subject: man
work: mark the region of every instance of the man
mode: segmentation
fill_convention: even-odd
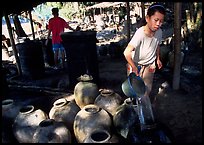
[[[146,24],[138,29],[135,33],[125,50],[124,55],[128,63],[128,65],[132,72],[134,72],[138,77],[139,75],[142,77],[147,88],[145,95],[145,96],[149,96],[150,93],[152,88],[153,78],[156,67],[157,66],[159,70],[162,66],[159,55],[159,49],[160,49],[159,45],[161,42],[162,36],[162,32],[161,28],[160,28],[164,20],[165,12],[165,10],[163,6],[155,3],[155,4],[151,5],[148,10],[145,18],[146,22]],[[138,70],[138,66],[141,67],[140,71]]]
[[[48,34],[46,42],[46,46],[48,43],[51,32],[52,34],[52,44],[54,55],[55,69],[58,69],[59,63],[59,59],[58,55],[60,51],[61,52],[62,64],[63,69],[65,65],[65,50],[62,44],[62,40],[60,36],[61,33],[63,33],[65,28],[67,28],[71,30],[76,31],[68,25],[68,24],[63,18],[59,17],[59,9],[57,8],[53,8],[52,11],[52,13],[54,17],[49,20],[48,27]]]

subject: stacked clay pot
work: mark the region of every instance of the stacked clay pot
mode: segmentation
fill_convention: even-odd
[[[113,123],[115,128],[118,133],[119,134],[125,138],[127,138],[128,134],[132,128],[133,128],[139,124],[139,119],[137,113],[137,106],[130,98],[126,98],[128,99],[125,99],[124,103],[117,108],[116,112],[113,117]]]
[[[94,104],[95,104],[100,107],[107,111],[109,113],[113,116],[115,114],[117,107],[119,107],[123,102],[123,98],[117,93],[110,89],[102,89],[101,88],[100,93],[95,100]]]
[[[64,98],[59,98],[61,99],[57,99],[53,104],[53,106],[50,110],[49,113],[49,117],[50,119],[54,119],[56,121],[63,122],[69,130],[71,132],[73,132],[73,125],[76,114],[81,110],[77,104],[76,104],[75,100],[71,100],[69,101]]]
[[[13,141],[15,142],[16,140],[13,134],[12,130],[12,126],[17,115],[18,115],[19,111],[22,106],[18,103],[12,99],[6,99],[2,101],[2,143],[11,143]]]
[[[64,123],[56,121],[53,119],[46,119],[41,122],[37,128],[33,136],[33,142],[36,143],[71,143],[71,134],[69,130],[67,128]]]
[[[105,130],[110,133],[112,124],[112,121],[110,115],[103,109],[94,104],[90,104],[85,106],[77,113],[77,114],[74,121],[74,126],[73,126],[76,139],[78,143],[83,143],[87,137],[91,135],[91,133],[95,131],[96,130]]]
[[[19,112],[13,124],[13,132],[15,136],[19,143],[32,143],[33,141],[32,139],[37,127],[39,126],[40,122],[46,119],[48,119],[48,116],[43,110],[34,108],[35,107],[31,105],[27,105],[27,106],[22,107]]]
[[[93,104],[96,98],[99,94],[99,90],[97,85],[96,84],[92,82],[93,78],[92,76],[86,74],[84,75],[83,75],[78,78],[79,82],[76,85],[74,89],[74,93],[76,104],[82,109],[85,105],[92,104]]]

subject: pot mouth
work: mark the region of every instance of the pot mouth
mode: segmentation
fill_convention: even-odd
[[[110,89],[103,89],[101,92],[101,94],[106,96],[109,95],[107,96],[114,94],[114,91]]]
[[[42,121],[41,121],[39,125],[41,127],[46,127],[50,126],[54,124],[54,119],[46,119]]]
[[[29,105],[25,106],[20,109],[20,113],[23,114],[27,114],[33,112],[34,108],[34,106],[32,105]]]
[[[56,100],[53,105],[53,106],[57,108],[60,107],[65,106],[63,105],[67,104],[68,101],[64,98],[62,98],[57,100]]]
[[[2,101],[2,106],[8,106],[13,104],[14,100],[10,99],[7,99]]]
[[[96,130],[92,132],[90,136],[91,141],[94,143],[104,143],[108,141],[111,137],[110,133],[108,131],[104,130]]]
[[[98,112],[102,109],[101,108],[95,105],[91,104],[84,106],[83,110],[84,109],[87,113],[93,114]]]
[[[124,103],[128,105],[130,105],[137,106],[136,101],[135,99],[128,98],[124,100]]]
[[[85,82],[89,81],[92,81],[93,79],[94,78],[90,75],[86,74],[82,75],[76,79],[79,81]]]

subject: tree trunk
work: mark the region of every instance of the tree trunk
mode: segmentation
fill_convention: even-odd
[[[142,18],[145,18],[145,7],[144,2],[141,2],[142,14]]]
[[[174,45],[174,66],[173,81],[173,85],[172,85],[174,90],[175,90],[179,89],[180,83],[180,73],[181,65],[180,61],[181,57],[181,2],[176,2],[174,5],[174,31],[175,37],[174,42],[175,40]]]
[[[127,42],[131,41],[130,40],[130,9],[129,2],[126,2],[127,6],[126,10],[127,12]]]

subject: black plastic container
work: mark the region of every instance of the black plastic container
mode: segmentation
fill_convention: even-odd
[[[20,64],[22,71],[22,75],[27,77],[31,79],[38,79],[44,76],[45,69],[44,62],[42,47],[42,44],[37,40],[24,40],[26,41],[22,43],[18,43],[16,46],[19,56]]]
[[[65,48],[67,60],[67,69],[69,77],[70,87],[72,90],[77,83],[78,83],[77,78],[85,74],[91,75],[93,78],[93,82],[97,84],[99,83],[99,78],[98,61],[97,57],[96,40],[96,31],[78,31],[74,32],[65,32],[61,34],[61,37],[63,41],[63,44]]]

